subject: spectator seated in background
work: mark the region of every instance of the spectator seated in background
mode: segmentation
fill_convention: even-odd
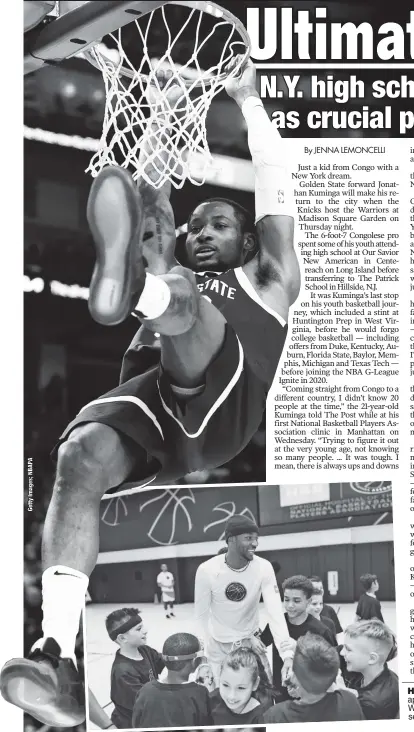
[[[211,710],[210,696],[205,686],[188,680],[191,673],[195,671],[200,663],[202,652],[198,638],[190,633],[177,633],[168,637],[163,645],[162,659],[169,672],[164,680],[154,680],[146,684],[140,692],[134,706],[132,717],[132,728],[143,727],[147,729],[157,727],[165,728],[172,727],[193,727],[213,725]]]
[[[332,691],[328,691],[336,679],[339,668],[339,657],[336,649],[321,636],[307,633],[298,639],[293,660],[290,684],[295,688],[295,696],[300,698],[285,701],[275,705],[265,712],[264,717],[265,723],[298,723],[332,721],[347,721],[364,719],[359,703],[353,694],[347,690],[339,689]]]
[[[384,623],[384,619],[381,610],[381,605],[379,601],[376,597],[376,593],[379,589],[379,583],[376,575],[370,574],[365,574],[360,577],[361,584],[364,590],[359,599],[356,611],[356,620],[369,620],[375,617]]]
[[[359,702],[366,719],[395,719],[399,713],[398,676],[388,668],[387,662],[396,656],[397,648],[395,636],[385,624],[377,619],[363,621],[359,621],[348,627],[345,632],[344,646],[341,653],[345,661],[349,675],[348,682],[349,687],[357,691]]]
[[[136,698],[144,684],[153,679],[157,679],[164,666],[161,656],[156,650],[146,645],[146,639],[147,633],[138,610],[134,608],[122,608],[109,614],[106,619],[106,627],[109,637],[119,646],[114,659],[111,672],[111,699],[115,706],[111,717],[112,721],[118,729],[132,728],[132,712]]]

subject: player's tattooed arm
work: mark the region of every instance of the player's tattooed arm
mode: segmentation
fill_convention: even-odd
[[[178,264],[175,255],[176,238],[174,213],[169,198],[168,187],[156,190],[141,180],[139,186],[144,206],[145,216],[145,221],[143,238],[142,253],[147,263],[147,268],[150,273],[156,275],[165,274]]]

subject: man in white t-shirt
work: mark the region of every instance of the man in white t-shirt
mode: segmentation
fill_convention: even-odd
[[[201,564],[197,570],[195,582],[195,615],[202,627],[206,655],[217,682],[219,677],[221,663],[225,656],[238,646],[245,645],[250,647],[261,657],[266,669],[268,665],[265,647],[258,637],[259,627],[259,602],[262,595],[269,619],[269,623],[275,644],[284,662],[283,677],[287,676],[291,666],[293,650],[286,623],[275,574],[270,561],[254,555],[258,545],[258,528],[255,522],[243,515],[235,515],[226,522],[225,537],[228,547],[227,552],[216,556]]]
[[[166,613],[166,618],[175,617],[173,612],[174,608],[175,596],[174,585],[175,581],[172,573],[168,571],[167,565],[164,562],[161,566],[161,571],[157,577],[157,584],[161,590],[161,599],[164,604],[164,608]]]

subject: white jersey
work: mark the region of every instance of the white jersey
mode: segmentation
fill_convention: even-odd
[[[227,566],[224,555],[218,555],[201,564],[197,570],[195,584],[195,612],[197,620],[201,623],[205,638],[211,637],[220,643],[233,643],[252,636],[259,628],[259,601],[262,594],[269,619],[269,623],[276,646],[279,646],[281,641],[289,638],[277,582],[272,566],[268,560],[256,556],[242,572],[233,570]]]
[[[170,602],[174,601],[175,597],[174,586],[174,577],[172,573],[168,571],[161,571],[157,577],[157,585],[161,588],[162,594],[162,602]]]

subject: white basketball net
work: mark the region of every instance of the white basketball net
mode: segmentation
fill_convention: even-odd
[[[206,116],[212,100],[223,88],[226,79],[225,66],[239,53],[249,54],[245,43],[241,41],[235,24],[214,12],[214,21],[211,15],[194,8],[186,8],[187,18],[173,39],[164,6],[134,21],[140,53],[139,66],[135,67],[124,50],[122,40],[122,28],[110,35],[117,45],[120,60],[114,59],[113,50],[109,59],[106,47],[97,45],[88,52],[102,72],[106,91],[106,106],[100,145],[87,170],[95,177],[104,166],[118,165],[131,171],[135,180],[140,176],[154,187],[159,188],[168,180],[177,188],[181,188],[187,179],[194,184],[202,186],[212,163],[206,133]],[[161,22],[168,35],[168,48],[160,58],[151,59],[148,52],[149,34],[153,26],[159,28]],[[191,48],[188,60],[177,64],[173,57],[177,42],[185,31],[189,32],[190,23],[195,32],[191,40]],[[206,45],[215,52],[214,65],[202,70],[198,56],[207,50]],[[157,75],[160,69],[168,70],[173,74],[162,90]],[[220,28],[220,45],[217,51],[214,36]],[[244,58],[230,74],[236,75]],[[223,45],[222,36],[224,28],[227,39]],[[205,31],[207,14],[209,27]]]

